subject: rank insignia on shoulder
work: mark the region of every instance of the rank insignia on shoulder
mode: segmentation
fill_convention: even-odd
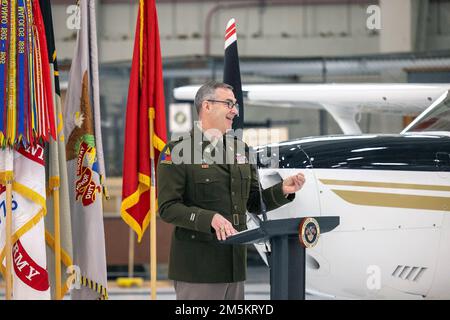
[[[205,163],[204,163],[200,166],[204,169],[205,169],[209,168],[209,164]]]
[[[247,163],[247,159],[245,155],[237,154],[236,155],[236,160],[237,164],[243,164]]]
[[[168,164],[172,164],[171,153],[170,149],[168,147],[165,152],[162,154],[161,159],[161,163]]]

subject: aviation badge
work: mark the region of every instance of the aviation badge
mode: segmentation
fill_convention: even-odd
[[[299,240],[302,246],[306,248],[310,248],[314,247],[317,243],[320,235],[320,227],[316,219],[310,217],[308,218],[303,218],[299,226]]]

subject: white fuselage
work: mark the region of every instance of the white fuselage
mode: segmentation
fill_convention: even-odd
[[[306,216],[340,216],[340,224],[335,230],[322,235],[317,246],[307,250],[307,289],[341,298],[394,299],[450,299],[450,172],[438,172],[365,170],[332,169],[260,169],[263,187],[270,185],[270,176],[277,172],[283,178],[300,171],[306,175],[306,184],[297,194],[293,203],[268,213],[270,219],[275,219]]]

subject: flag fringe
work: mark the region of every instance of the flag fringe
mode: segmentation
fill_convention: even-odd
[[[150,189],[149,185],[150,179],[147,175],[139,174],[139,180],[140,182],[136,191],[132,194],[123,200],[121,206],[121,216],[126,223],[135,231],[138,236],[138,242],[140,242],[145,231],[149,223],[149,216],[150,210],[146,213],[144,221],[142,228],[132,215],[126,211],[138,203],[142,194]],[[141,179],[141,175],[143,180],[144,179],[148,180],[148,183],[143,183]]]
[[[140,198],[143,193],[150,190],[150,177],[142,173],[139,173],[139,184],[137,190],[132,194],[123,200],[121,206],[121,216],[128,225],[135,231],[138,236],[138,242],[140,243],[143,235],[149,224],[150,220],[150,209],[146,214],[144,219],[142,229],[139,224],[130,213],[127,212],[128,209],[132,207],[138,203]],[[153,145],[158,151],[162,152],[166,145],[164,141],[155,134],[153,136]],[[156,200],[156,211],[158,208],[158,204]]]
[[[108,300],[108,295],[106,287],[94,281],[93,281],[86,277],[82,275],[81,278],[81,284],[85,287],[89,288],[94,291],[100,294],[100,300]]]
[[[162,151],[166,145],[166,143],[160,138],[155,134],[153,136],[153,144],[154,148],[156,148],[159,152],[163,152]]]
[[[134,217],[126,211],[138,203],[140,198],[143,193],[150,190],[150,177],[144,174],[139,173],[139,182],[138,189],[132,194],[128,197],[123,200],[121,206],[121,216],[126,223],[135,231],[138,236],[138,242],[140,243],[145,232],[150,222],[150,208],[144,217],[142,228]],[[156,212],[158,209],[158,202],[156,198]]]
[[[36,192],[22,184],[17,182],[18,181],[14,181],[13,184],[13,191],[17,192],[28,199],[40,205],[44,214],[44,217],[46,214],[46,199],[40,195]]]

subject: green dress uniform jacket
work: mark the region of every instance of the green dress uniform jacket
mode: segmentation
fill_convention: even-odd
[[[242,141],[227,136],[214,147],[206,138],[200,139],[205,141],[194,141],[197,136],[191,132],[189,136],[168,143],[160,156],[157,172],[158,178],[158,201],[160,217],[166,222],[174,224],[175,228],[172,237],[169,267],[169,278],[173,280],[200,283],[228,283],[246,280],[246,245],[226,245],[219,242],[211,225],[212,217],[218,212],[231,222],[236,230],[241,231],[246,229],[246,210],[253,213],[260,213],[260,196],[255,166],[248,162],[248,148]],[[294,199],[295,193],[285,197],[282,191],[282,182],[262,191],[263,198],[268,210],[272,210],[290,202]],[[225,148],[226,152],[221,156],[220,148]]]

